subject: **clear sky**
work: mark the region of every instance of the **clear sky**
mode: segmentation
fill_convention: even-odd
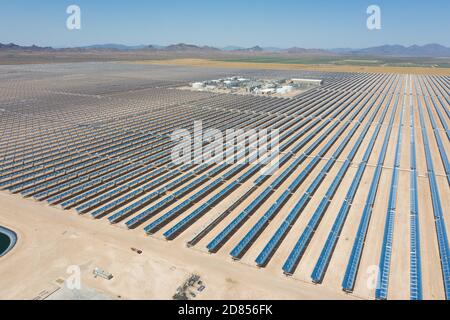
[[[404,45],[434,43],[450,46],[450,0],[414,0],[283,0],[225,0],[167,0],[163,1],[147,0],[130,0],[126,1],[110,0],[48,0],[34,1],[16,0],[12,1],[2,0],[0,7],[0,43],[14,42],[21,45],[62,46],[77,46],[107,43],[117,43],[129,45],[152,44],[166,45],[180,42],[221,47],[227,45],[250,46],[259,45],[263,46],[319,48],[336,48],[347,47],[358,48],[388,44],[400,44]],[[382,30],[369,31],[366,26],[367,15],[366,10],[371,3],[381,7]],[[67,14],[65,9],[72,4],[77,4],[81,9],[81,30],[69,31],[66,27]]]

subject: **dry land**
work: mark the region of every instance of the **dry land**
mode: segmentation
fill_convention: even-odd
[[[221,68],[263,69],[280,70],[300,70],[326,72],[358,72],[362,73],[366,72],[379,73],[415,74],[419,74],[450,75],[450,68],[413,67],[373,66],[363,66],[348,64],[337,65],[327,64],[303,64],[289,63],[291,64],[279,63],[251,62],[245,62],[225,61],[206,59],[190,59],[184,58],[182,59],[146,60],[128,62],[130,63],[147,64],[173,65],[202,67]]]

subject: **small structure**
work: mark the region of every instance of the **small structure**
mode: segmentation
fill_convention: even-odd
[[[193,274],[184,282],[182,286],[178,287],[176,292],[173,296],[174,301],[175,300],[189,300],[190,297],[194,299],[197,295],[190,289],[193,289],[198,285],[204,286],[200,280],[200,276],[198,275]],[[204,291],[204,287],[202,290],[198,290],[198,292]]]
[[[267,88],[263,89],[258,89],[255,91],[257,94],[268,95],[272,94],[276,92],[274,88]]]
[[[134,253],[135,252],[140,255],[141,253],[142,255],[142,250],[132,247],[131,249]]]
[[[319,86],[322,85],[323,81],[324,80],[316,79],[309,79],[297,78],[293,78],[295,79],[291,79],[293,83],[300,84],[315,85]]]
[[[204,84],[201,82],[194,82],[196,83],[192,83],[192,87],[193,89],[198,90],[204,88]]]
[[[95,269],[94,267],[93,273],[95,278],[99,277],[103,278],[107,280],[111,280],[113,277],[113,275],[112,274],[105,271],[97,267]]]
[[[291,86],[284,86],[282,87],[277,89],[276,92],[278,94],[286,94],[292,91],[293,89],[293,87]]]

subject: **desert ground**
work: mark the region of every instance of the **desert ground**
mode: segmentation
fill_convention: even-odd
[[[366,66],[350,65],[341,64],[343,65],[321,64],[313,64],[309,65],[292,63],[288,64],[279,63],[247,62],[231,61],[210,59],[180,58],[178,59],[170,59],[150,60],[132,61],[126,63],[150,64],[169,65],[192,66],[218,68],[266,69],[273,70],[299,70],[325,72],[359,72],[386,73],[409,74],[421,74],[425,75],[429,74],[442,75],[450,75],[450,68],[407,67],[381,66]]]
[[[65,288],[65,284],[60,281],[65,280],[71,276],[70,266],[79,266],[81,271],[81,288],[93,289],[113,299],[171,299],[177,288],[193,273],[200,275],[207,288],[199,295],[197,299],[309,299],[336,298],[335,294],[324,289],[315,290],[315,285],[288,279],[280,275],[268,278],[259,270],[194,250],[190,250],[181,245],[174,246],[167,242],[149,238],[137,230],[131,232],[119,227],[112,227],[100,221],[82,218],[74,214],[63,213],[58,209],[33,201],[25,201],[15,196],[2,193],[0,196],[2,205],[0,223],[15,230],[18,235],[19,240],[15,248],[1,262],[0,267],[1,299],[33,299],[45,297]],[[110,281],[100,278],[94,278],[92,272],[95,267],[99,267],[113,274],[114,278]],[[131,250],[131,246],[138,248],[144,252],[140,255]],[[353,298],[342,293],[338,298],[346,299]]]
[[[123,50],[67,48],[69,49],[33,50],[0,50],[0,65],[46,64],[65,63],[108,62],[114,61],[128,63],[191,66],[215,68],[287,70],[330,72],[370,72],[381,73],[450,75],[449,58],[378,57],[364,56],[323,54],[305,54],[262,52],[234,52],[203,50],[180,50],[170,51],[148,50]]]

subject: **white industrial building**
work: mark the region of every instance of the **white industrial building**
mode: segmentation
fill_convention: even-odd
[[[303,84],[318,85],[322,85],[323,81],[324,80],[316,79],[309,79],[295,78],[290,80],[293,81],[291,82],[298,84]]]

